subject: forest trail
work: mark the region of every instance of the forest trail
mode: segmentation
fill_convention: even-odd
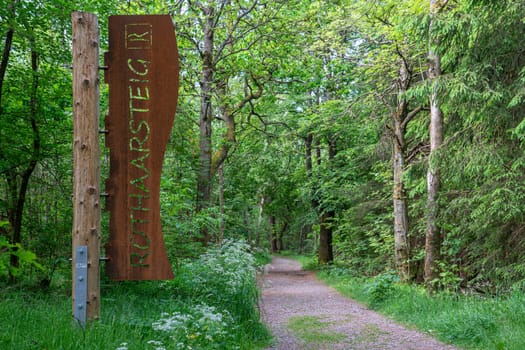
[[[361,349],[372,350],[455,350],[455,347],[441,343],[425,334],[404,327],[366,308],[362,305],[341,295],[334,289],[317,280],[312,272],[303,271],[299,263],[290,259],[274,257],[262,280],[261,310],[264,322],[269,326],[275,337],[275,344],[267,350],[329,350],[334,349],[357,350]],[[302,333],[300,328],[307,330]]]

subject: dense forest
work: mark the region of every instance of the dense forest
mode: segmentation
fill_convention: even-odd
[[[525,101],[525,2],[508,0],[351,0],[321,1],[211,0],[45,1],[2,0],[0,15],[0,277],[3,284],[27,279],[45,286],[53,282],[57,270],[68,268],[71,255],[72,193],[71,11],[81,10],[99,15],[102,52],[107,44],[107,17],[112,14],[170,13],[175,24],[181,65],[178,111],[164,163],[161,191],[161,209],[165,239],[172,264],[199,256],[203,250],[230,238],[246,240],[251,246],[275,252],[286,250],[316,254],[319,264],[339,263],[367,276],[394,270],[404,282],[424,283],[428,288],[502,293],[525,281],[525,196],[523,192],[525,164]],[[102,84],[102,119],[107,111],[107,88]],[[103,152],[103,177],[108,175],[108,149]]]

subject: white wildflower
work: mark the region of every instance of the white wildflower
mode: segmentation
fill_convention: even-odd
[[[114,350],[128,350],[127,344],[128,345],[126,342],[122,342],[119,347]]]
[[[146,343],[153,346],[154,348],[154,350],[166,350],[165,346],[164,345],[161,341],[155,340],[150,340]]]

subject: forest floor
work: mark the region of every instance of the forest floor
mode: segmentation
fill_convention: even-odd
[[[262,280],[261,309],[264,322],[269,326],[275,338],[275,344],[267,350],[330,350],[335,349],[356,350],[360,349],[373,350],[456,350],[453,346],[443,344],[427,335],[400,325],[352,300],[344,297],[335,290],[316,279],[314,273],[302,270],[300,263],[290,259],[274,257],[271,264],[267,266]]]

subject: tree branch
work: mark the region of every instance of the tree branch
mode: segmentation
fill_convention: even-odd
[[[10,55],[11,49],[14,33],[14,29],[12,25],[10,25],[8,30],[6,34],[2,55],[2,59],[0,63],[0,115],[1,111],[2,89],[3,85],[8,64]],[[18,0],[13,0],[9,6],[10,13],[14,19],[15,16],[15,6],[18,2]]]
[[[250,104],[251,108],[250,114],[255,114],[254,108],[252,101],[261,97],[263,92],[263,86],[254,75],[250,76],[257,88],[255,92],[246,77],[245,82],[245,86],[244,91],[245,95],[243,99],[233,107],[233,109],[224,104],[220,107],[222,111],[222,116],[218,118],[225,122],[227,128],[222,145],[213,155],[211,163],[211,168],[212,174],[214,174],[227,157],[231,148],[236,142],[236,130],[235,115],[243,109],[248,104]],[[222,95],[226,95],[227,81],[224,81],[222,85],[218,86],[218,90]]]
[[[420,111],[424,110],[428,110],[430,109],[423,106],[419,106],[413,110],[407,114],[407,115],[404,119],[401,124],[401,129],[404,130],[405,130],[408,124]]]
[[[238,40],[240,36],[237,38],[235,40],[233,34],[235,33],[243,18],[247,16],[250,12],[252,12],[259,3],[259,1],[257,0],[253,2],[253,3],[249,8],[241,13],[236,19],[234,23],[231,28],[231,30],[223,41],[219,46],[217,50],[217,52],[216,57],[220,57],[220,56],[227,45],[232,44],[233,44],[234,41]],[[216,18],[217,22],[220,18]]]

